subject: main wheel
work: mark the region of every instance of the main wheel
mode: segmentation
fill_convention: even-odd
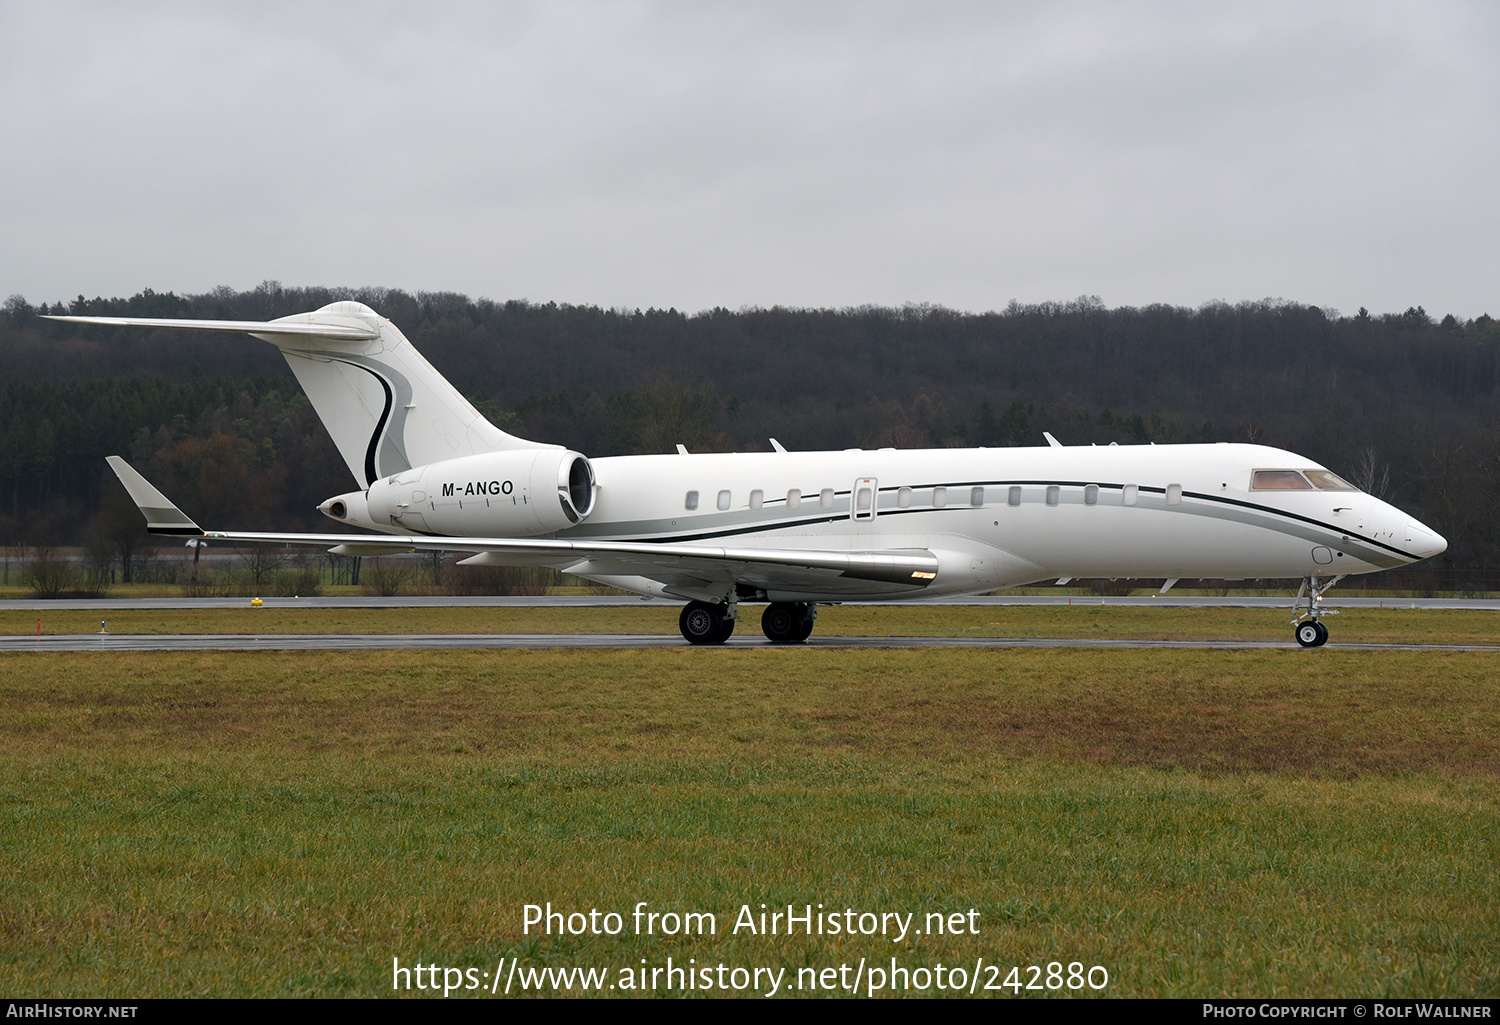
[[[1309,620],[1298,625],[1295,630],[1295,638],[1298,644],[1305,648],[1317,647],[1326,641],[1326,630],[1317,621]]]
[[[682,636],[689,642],[696,645],[722,643],[733,630],[733,620],[727,620],[723,613],[723,606],[716,605],[701,601],[691,601],[683,608],[679,620],[679,626]],[[728,630],[723,629],[726,621],[729,625]]]
[[[805,639],[807,635],[802,632],[804,610],[797,603],[785,602],[774,602],[767,607],[762,616],[762,630],[766,637],[774,643],[794,643]]]

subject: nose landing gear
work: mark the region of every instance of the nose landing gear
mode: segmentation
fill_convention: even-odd
[[[1294,627],[1294,637],[1299,645],[1306,648],[1323,646],[1329,638],[1329,631],[1321,622],[1321,616],[1338,614],[1338,610],[1324,609],[1321,605],[1324,594],[1343,578],[1341,574],[1322,584],[1316,575],[1304,580],[1299,590],[1294,608],[1295,615],[1291,622]],[[1305,599],[1307,608],[1302,608]]]

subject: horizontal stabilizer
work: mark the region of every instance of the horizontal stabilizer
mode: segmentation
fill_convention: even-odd
[[[201,536],[204,532],[200,527],[119,456],[108,456],[108,463],[146,519],[148,531],[152,533]]]
[[[281,336],[312,337],[350,341],[368,340],[380,337],[376,328],[348,324],[198,320],[147,318],[122,318],[48,315],[45,319],[91,325],[164,328],[173,329],[247,333],[263,336]]]
[[[53,316],[48,319],[86,325],[239,333],[274,345],[286,360],[360,488],[418,466],[464,456],[519,449],[552,448],[506,434],[484,418],[466,397],[430,365],[392,323],[361,302],[341,299],[314,311],[264,321],[78,316]]]

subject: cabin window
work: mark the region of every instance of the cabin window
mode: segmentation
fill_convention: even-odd
[[[1048,506],[1055,506],[1059,505],[1060,499],[1060,486],[1053,485],[1047,487],[1045,501]]]
[[[721,511],[725,511],[729,509],[731,504],[731,491],[726,489],[718,492],[717,501],[717,508]]]
[[[898,507],[903,509],[910,508],[912,501],[912,489],[909,487],[903,487],[898,490],[897,497],[897,503]]]
[[[1182,497],[1182,485],[1174,483],[1168,485],[1166,491],[1166,504],[1170,506],[1180,505]]]
[[[1127,506],[1133,506],[1137,504],[1138,498],[1138,485],[1134,484],[1126,484],[1122,490],[1122,503]]]
[[[1020,507],[1022,500],[1022,488],[1019,486],[1010,486],[1008,496],[1008,504],[1013,507]]]
[[[1336,475],[1326,470],[1306,470],[1305,475],[1315,487],[1321,490],[1329,490],[1352,491],[1357,490],[1355,487]]]
[[[1084,501],[1086,506],[1093,506],[1098,504],[1099,486],[1090,484],[1084,488]]]
[[[857,490],[856,505],[856,510],[862,512],[867,512],[871,509],[872,499],[872,490],[867,487],[862,487]]]
[[[932,495],[932,504],[934,508],[944,508],[947,503],[947,491],[945,487],[934,487]]]
[[[699,503],[699,492],[696,490],[691,490],[686,493],[684,507],[687,511],[694,511],[698,509]]]
[[[786,504],[788,509],[794,510],[800,508],[801,498],[801,493],[799,489],[790,489],[787,494]]]
[[[835,491],[831,488],[825,488],[821,490],[819,497],[819,504],[822,509],[833,509]]]
[[[1301,474],[1293,470],[1258,470],[1253,473],[1251,490],[1311,490],[1312,486]]]
[[[971,506],[980,507],[984,505],[985,497],[985,489],[982,487],[975,487],[971,489],[970,502],[971,500]]]
[[[764,498],[764,493],[762,489],[755,489],[750,492],[749,501],[749,507],[754,510],[762,509]]]

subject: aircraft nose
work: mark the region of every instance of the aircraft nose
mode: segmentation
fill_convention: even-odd
[[[1408,519],[1406,527],[1406,548],[1410,554],[1420,559],[1431,558],[1444,552],[1448,546],[1446,539],[1421,523],[1413,519]]]

